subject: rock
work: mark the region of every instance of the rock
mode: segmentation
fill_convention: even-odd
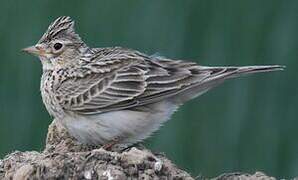
[[[188,173],[178,168],[169,160],[164,155],[154,154],[149,150],[145,149],[140,150],[134,147],[120,153],[116,152],[107,151],[98,147],[92,147],[83,145],[78,142],[68,134],[64,127],[55,121],[49,127],[45,150],[41,152],[32,151],[26,152],[15,152],[8,155],[2,160],[0,160],[0,179],[11,180],[44,179],[66,179],[75,180],[79,179],[94,180],[92,179],[111,180],[140,179],[147,180],[195,180]],[[275,180],[275,178],[266,176],[263,172],[257,172],[253,175],[242,173],[234,173],[224,174],[212,179],[214,180]],[[211,179],[209,178],[197,177],[196,179]]]
[[[122,153],[107,151],[98,147],[91,147],[82,145],[69,135],[62,125],[54,121],[49,127],[45,150],[42,152],[37,152],[33,151],[29,152],[17,152],[7,155],[4,159],[0,161],[0,175],[1,179],[14,179],[18,180],[33,179],[103,179],[110,180],[137,179],[141,178],[148,179],[172,179],[172,177],[179,179],[184,179],[185,177],[193,179],[189,174],[179,169],[165,157],[159,155],[155,155],[150,151],[146,149],[140,150],[134,147]]]

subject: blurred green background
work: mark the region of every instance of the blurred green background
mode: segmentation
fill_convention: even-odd
[[[48,126],[52,119],[45,110],[40,97],[39,84],[41,73],[41,66],[38,59],[20,52],[21,48],[31,45],[37,42],[51,21],[62,15],[70,15],[76,22],[76,30],[91,47],[122,46],[136,49],[149,54],[157,53],[170,58],[192,60],[204,65],[230,65],[281,64],[287,66],[287,71],[262,74],[232,80],[183,106],[163,128],[151,138],[145,141],[145,145],[156,151],[162,151],[181,168],[187,170],[194,176],[201,174],[210,177],[226,172],[240,171],[251,172],[259,170],[278,177],[292,177],[298,174],[298,150],[297,135],[298,121],[297,117],[298,97],[298,35],[298,0],[184,0],[126,0],[85,0],[43,0],[1,0],[0,13],[0,152],[0,158],[15,150],[42,150]]]

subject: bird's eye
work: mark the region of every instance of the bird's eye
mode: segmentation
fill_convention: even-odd
[[[61,43],[55,43],[54,46],[53,46],[56,51],[61,49],[63,46]]]

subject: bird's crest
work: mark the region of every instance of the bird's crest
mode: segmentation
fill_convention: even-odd
[[[60,16],[62,17],[58,17],[55,21],[50,24],[47,30],[42,37],[39,42],[49,41],[54,38],[62,34],[66,36],[68,36],[72,39],[75,38],[79,40],[81,40],[80,39],[79,35],[76,34],[74,28],[74,21],[68,16]]]

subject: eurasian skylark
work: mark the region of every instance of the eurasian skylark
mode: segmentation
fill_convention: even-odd
[[[159,128],[161,124],[168,120],[177,108],[185,102],[198,96],[228,79],[246,74],[282,70],[282,66],[276,65],[270,66],[216,67],[202,66],[195,63],[150,56],[134,50],[119,47],[101,48],[89,48],[74,31],[74,21],[69,17],[64,16],[58,18],[50,25],[45,33],[36,45],[24,49],[24,51],[38,56],[42,64],[43,72],[41,80],[41,92],[43,101],[50,115],[59,120],[76,139],[83,143],[97,145],[112,145],[117,144],[118,147],[126,147],[146,138]]]

